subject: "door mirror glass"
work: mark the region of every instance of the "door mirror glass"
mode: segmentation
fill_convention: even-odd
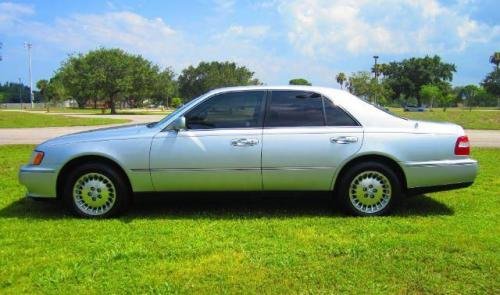
[[[171,123],[168,128],[169,130],[173,130],[178,131],[186,129],[186,120],[184,116],[180,116]]]

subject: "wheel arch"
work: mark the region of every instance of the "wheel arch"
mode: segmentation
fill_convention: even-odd
[[[128,175],[125,171],[122,166],[115,161],[107,157],[100,155],[82,155],[72,159],[63,165],[59,172],[57,176],[56,185],[56,196],[59,200],[62,197],[63,183],[69,171],[73,168],[77,166],[85,163],[94,162],[103,164],[108,165],[113,168],[118,172],[119,172],[125,181],[131,192],[132,190],[131,182]]]
[[[355,164],[369,161],[373,161],[381,163],[389,167],[395,172],[399,179],[401,183],[401,187],[404,194],[407,189],[407,182],[406,175],[404,171],[397,161],[388,156],[380,154],[363,154],[348,160],[341,167],[336,174],[333,184],[333,192],[338,188],[340,179],[341,179],[343,174],[351,167]]]

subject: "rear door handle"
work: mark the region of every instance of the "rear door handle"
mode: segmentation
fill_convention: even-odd
[[[332,143],[343,144],[356,143],[358,140],[358,138],[354,136],[341,136],[337,137],[334,137],[330,138],[330,142]]]
[[[256,139],[239,138],[237,139],[232,139],[231,141],[231,145],[234,146],[238,147],[249,146],[253,146],[258,144],[260,140]]]

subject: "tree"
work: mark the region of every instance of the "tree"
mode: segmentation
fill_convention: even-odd
[[[90,97],[96,97],[96,94],[92,92],[95,90],[94,79],[91,73],[91,67],[86,57],[81,54],[77,54],[69,57],[56,72],[55,76],[58,76],[68,93],[77,103],[79,108],[83,108]]]
[[[431,109],[432,109],[434,101],[439,101],[440,98],[443,94],[441,90],[438,86],[430,84],[428,84],[421,87],[420,92],[420,96],[422,100],[429,103]]]
[[[462,99],[466,101],[467,107],[468,105],[470,112],[472,108],[472,107],[477,105],[478,103],[476,97],[479,92],[480,88],[478,86],[474,85],[471,84],[466,86],[461,89],[460,95]]]
[[[386,83],[390,86],[393,92],[393,99],[403,96],[407,99],[413,97],[417,100],[418,105],[422,105],[420,94],[420,90],[423,85],[430,84],[438,86],[443,90],[450,87],[448,81],[452,81],[453,73],[457,71],[454,64],[442,62],[440,57],[436,55],[432,57],[427,56],[423,58],[415,58],[405,59],[399,62],[392,62],[383,65],[382,69]]]
[[[46,99],[45,97],[45,93],[48,85],[48,81],[44,79],[41,80],[40,80],[36,83],[36,87],[39,89],[42,99]]]
[[[52,78],[51,78],[47,84],[47,86],[45,92],[45,96],[46,100],[48,103],[58,101],[62,101],[66,98],[67,94],[62,82],[60,76],[57,75]]]
[[[338,84],[340,84],[342,90],[343,88],[343,86],[346,81],[347,81],[347,77],[346,77],[345,73],[341,72],[339,72],[336,77],[336,80]]]
[[[212,62],[200,62],[196,67],[190,66],[182,71],[182,72],[178,79],[179,89],[181,96],[188,100],[188,101],[208,91],[221,87],[235,86],[254,85],[262,84],[257,79],[253,77],[254,73],[244,66],[239,66],[233,62],[220,62],[214,61]]]
[[[87,53],[70,56],[56,73],[60,78],[64,87],[70,96],[77,101],[79,107],[84,107],[89,100],[93,101],[95,107],[98,100],[104,100],[111,110],[112,115],[116,113],[116,104],[120,102],[125,101],[131,104],[137,104],[153,93],[153,82],[160,69],[141,56],[129,54],[120,49],[109,49],[101,48]]]
[[[175,74],[170,68],[166,68],[157,74],[154,83],[153,88],[153,92],[151,97],[154,102],[168,107],[172,104],[172,98],[178,94],[178,85],[175,79]]]
[[[178,97],[173,97],[171,101],[171,105],[173,108],[177,108],[181,106],[182,104],[182,99]]]
[[[372,77],[370,73],[365,71],[354,73],[349,77],[349,81],[348,83],[350,92],[364,99],[373,103],[382,104],[386,103],[387,98],[392,95],[392,90],[386,85],[384,81],[378,82],[377,83],[377,79]]]
[[[454,98],[452,94],[444,94],[439,97],[439,101],[440,105],[443,109],[444,113],[445,112],[447,108],[453,100]]]
[[[308,81],[306,79],[300,78],[297,78],[293,79],[289,81],[289,85],[304,85],[311,86],[312,84]]]
[[[19,97],[25,102],[29,102],[30,90],[28,86],[23,84],[11,82],[7,82],[0,85],[0,91],[3,95],[3,102],[8,103],[17,103],[21,102]],[[38,91],[34,91],[35,101],[38,101],[40,95]]]
[[[490,57],[490,63],[495,64],[497,69],[499,68],[500,62],[500,52],[496,52],[491,56]]]
[[[497,98],[497,107],[500,107],[500,69],[496,68],[485,77],[481,84],[488,93]]]

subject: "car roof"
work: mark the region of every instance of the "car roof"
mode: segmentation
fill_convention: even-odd
[[[347,93],[346,91],[327,87],[318,86],[296,85],[276,85],[272,86],[266,85],[253,85],[251,86],[241,86],[225,87],[212,90],[214,92],[232,91],[255,90],[298,90],[303,91],[324,92],[328,92]]]
[[[327,87],[300,85],[288,85],[278,86],[257,85],[253,86],[246,86],[228,87],[215,89],[203,95],[205,97],[224,92],[236,91],[259,90],[285,90],[308,91],[316,92],[323,95],[352,114],[363,126],[388,126],[407,125],[407,121],[398,117],[389,114],[381,110],[367,102],[348,92],[348,91]]]

